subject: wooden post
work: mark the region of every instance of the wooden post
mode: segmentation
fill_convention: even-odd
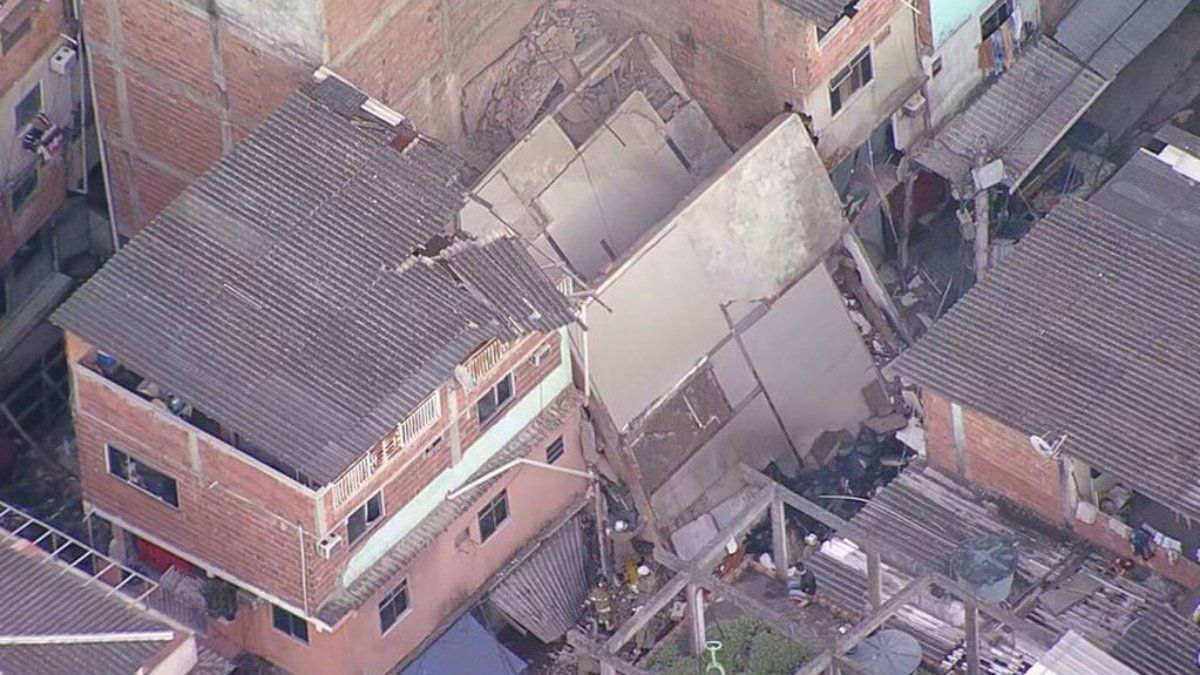
[[[883,602],[882,595],[882,587],[881,560],[879,552],[873,549],[868,549],[866,554],[867,558],[867,569],[869,598],[872,609],[879,609]]]
[[[693,654],[703,654],[706,641],[706,632],[703,587],[690,583],[687,587],[687,598],[692,622],[691,629],[691,649]]]
[[[591,488],[593,492],[595,518],[598,543],[599,561],[603,578],[609,579],[610,575],[608,563],[608,553],[607,541],[608,537],[607,528],[608,522],[606,514],[603,492],[599,478],[592,482]],[[598,468],[592,467],[592,471],[600,476]]]
[[[965,614],[965,652],[967,663],[967,675],[979,675],[980,671],[979,638],[979,613],[976,601],[972,598],[963,598]]]
[[[786,584],[788,579],[789,555],[787,536],[785,505],[783,501],[779,496],[775,496],[771,504],[772,554],[776,568],[776,575],[779,580]]]

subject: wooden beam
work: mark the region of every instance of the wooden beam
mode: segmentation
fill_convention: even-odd
[[[578,652],[596,659],[601,665],[601,675],[654,675],[649,671],[631,664],[616,656],[605,651],[603,646],[589,639],[577,630],[572,630],[567,633],[567,642]]]
[[[867,564],[867,580],[869,599],[872,609],[878,610],[882,604],[882,585],[881,558],[878,551],[872,550],[866,552]]]
[[[646,601],[640,610],[627,620],[606,642],[605,649],[611,654],[615,654],[642,628],[652,620],[653,616],[667,606],[688,584],[693,571],[711,572],[711,568],[725,551],[727,542],[738,537],[756,522],[769,507],[774,497],[774,489],[767,487],[759,489],[756,497],[736,516],[728,527],[717,533],[688,564],[687,573],[677,574]]]
[[[980,675],[979,630],[979,615],[978,604],[974,598],[963,598],[965,617],[965,653],[967,664],[967,675]]]
[[[977,604],[978,611],[995,619],[1031,639],[1036,643],[1048,649],[1058,641],[1059,636],[1053,632],[1016,615],[1009,611],[997,605],[987,604]],[[932,580],[934,585],[952,594],[962,602],[975,597],[965,586],[941,573],[932,573]]]
[[[710,574],[703,574],[689,580],[704,587],[719,596],[733,603],[747,613],[754,614],[768,623],[788,637],[794,639],[803,633],[802,625],[785,614],[777,611],[763,604],[761,600],[738,588]],[[686,563],[669,552],[656,550],[655,559],[664,566],[677,571],[686,569]]]
[[[786,584],[788,579],[789,555],[785,511],[785,503],[776,495],[772,501],[771,510],[772,544],[772,553],[776,570],[776,577],[782,582]]]

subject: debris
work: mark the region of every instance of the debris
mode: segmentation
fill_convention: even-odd
[[[865,425],[877,434],[883,435],[906,428],[908,421],[904,414],[898,412],[883,416],[871,417],[865,421]]]

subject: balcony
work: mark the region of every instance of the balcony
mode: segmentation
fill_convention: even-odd
[[[415,446],[415,442],[423,436],[441,420],[441,401],[440,390],[436,390],[373,449],[365,455],[333,485],[333,497],[335,506],[341,505],[349,499],[383,468],[390,465],[398,458],[403,459],[397,468],[402,469],[418,455],[414,452],[405,452]]]
[[[469,390],[486,380],[489,376],[501,363],[519,342],[515,340],[511,341],[491,340],[469,357],[463,365],[469,377],[470,383],[463,383]]]

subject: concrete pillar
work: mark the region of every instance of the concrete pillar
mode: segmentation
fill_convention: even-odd
[[[771,504],[772,554],[776,568],[776,575],[779,580],[786,583],[788,579],[789,556],[787,536],[785,504],[777,495]]]
[[[990,225],[989,202],[989,190],[979,190],[975,195],[974,204],[975,211],[974,216],[975,233],[974,244],[974,254],[976,277],[976,283],[983,280],[988,265],[989,233]]]
[[[691,651],[694,655],[703,653],[706,642],[706,632],[703,588],[694,584],[688,584],[686,593],[691,617]]]
[[[968,675],[979,675],[980,671],[979,642],[979,614],[977,605],[974,599],[969,598],[964,600],[965,620],[965,650]]]

